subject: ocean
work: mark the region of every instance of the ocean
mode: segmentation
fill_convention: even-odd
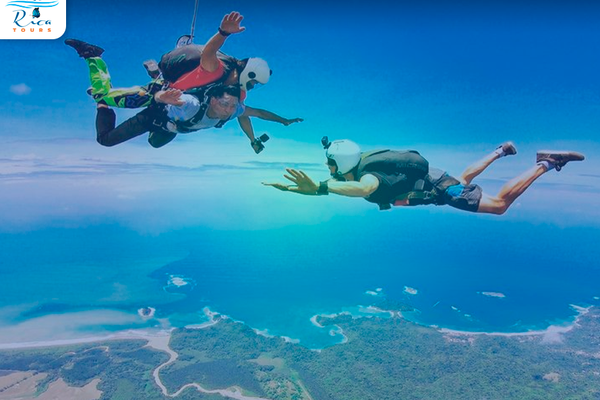
[[[524,332],[573,323],[577,306],[599,305],[600,289],[599,151],[600,103],[598,5],[594,3],[458,2],[318,2],[200,2],[195,43],[203,43],[214,34],[224,14],[236,9],[244,15],[245,32],[229,37],[221,50],[238,58],[263,57],[274,72],[268,84],[249,93],[246,105],[306,121],[288,126],[253,118],[255,133],[271,135],[264,152],[256,156],[235,121],[222,128],[180,136],[162,149],[149,148],[146,135],[108,149],[95,143],[95,103],[85,92],[89,84],[88,67],[62,39],[78,38],[102,47],[116,88],[148,83],[142,63],[170,51],[180,34],[188,33],[195,2],[187,1],[170,8],[160,1],[106,3],[69,0],[67,31],[60,40],[2,40],[4,91],[0,108],[0,345],[99,337],[136,328],[151,331],[203,323],[208,309],[247,324],[262,334],[286,337],[314,350],[345,341],[343,334],[313,324],[315,315],[346,312],[363,317],[389,315],[378,310],[382,302],[405,304],[416,309],[403,317],[422,324],[467,331]],[[487,193],[496,194],[501,184],[533,165],[537,149],[552,148],[585,152],[587,159],[541,178],[503,216],[477,215],[435,206],[378,211],[360,199],[303,197],[260,186],[260,181],[282,181],[285,166],[302,168],[317,181],[328,177],[320,139],[327,134],[331,140],[349,138],[367,150],[416,148],[435,166],[456,174],[505,140],[514,140],[520,150],[517,156],[501,160],[479,182]],[[119,123],[136,111],[116,110]],[[155,309],[153,317],[140,315],[140,309]]]
[[[344,341],[343,335],[315,325],[310,319],[315,315],[349,312],[356,316],[389,315],[377,311],[378,304],[387,299],[413,306],[416,311],[403,313],[405,317],[419,323],[460,330],[494,332],[522,332],[571,323],[577,313],[570,305],[585,306],[600,304],[600,269],[597,262],[599,231],[591,227],[542,224],[450,211],[446,208],[425,207],[332,218],[319,224],[300,224],[265,230],[225,230],[190,228],[153,235],[142,234],[118,225],[93,225],[75,228],[52,228],[0,234],[0,344],[96,336],[131,329],[162,329],[206,322],[205,308],[245,323],[263,334],[286,337],[309,348],[323,348]],[[137,311],[148,306],[157,310],[152,318],[142,318]]]

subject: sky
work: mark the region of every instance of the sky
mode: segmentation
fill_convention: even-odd
[[[205,225],[217,229],[267,229],[296,224],[315,224],[334,215],[377,215],[377,208],[363,201],[335,197],[317,199],[283,193],[261,186],[262,181],[281,181],[284,166],[300,167],[320,181],[327,177],[320,137],[353,139],[364,148],[411,148],[419,150],[433,165],[458,175],[466,166],[508,139],[516,142],[520,154],[497,162],[479,181],[486,192],[496,192],[502,183],[532,165],[537,149],[564,149],[585,152],[586,162],[570,165],[558,174],[544,176],[503,218],[598,226],[600,177],[598,132],[600,127],[600,33],[594,18],[599,8],[586,2],[398,2],[392,6],[383,1],[286,4],[273,1],[199,2],[194,42],[203,44],[216,30],[223,15],[235,9],[243,14],[246,31],[228,38],[222,50],[239,58],[258,56],[266,59],[274,72],[268,85],[250,92],[246,104],[291,118],[302,117],[306,121],[288,127],[254,120],[255,131],[272,136],[263,153],[255,155],[235,121],[220,129],[182,135],[163,149],[150,148],[145,135],[109,149],[96,144],[94,128],[95,104],[85,91],[89,85],[86,65],[62,40],[72,37],[103,46],[115,88],[147,83],[148,79],[141,62],[169,51],[181,34],[189,33],[194,7],[193,0],[178,1],[176,7],[162,1],[96,2],[67,1],[67,30],[58,40],[1,40],[2,68],[0,91],[0,230],[13,231],[36,229],[42,226],[80,226],[114,222],[142,232],[158,233],[187,226]],[[135,112],[118,109],[118,121],[124,120]]]

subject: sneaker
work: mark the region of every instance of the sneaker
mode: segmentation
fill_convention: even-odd
[[[153,79],[157,79],[160,75],[161,73],[158,65],[156,61],[152,59],[144,62],[143,65],[145,68],[149,76]]]
[[[581,161],[585,159],[584,155],[580,153],[571,151],[559,151],[541,150],[537,152],[536,161],[538,163],[542,161],[546,161],[551,164],[555,167],[557,171],[560,171],[564,165],[570,161]]]
[[[85,59],[93,57],[99,57],[104,53],[104,49],[94,45],[75,39],[65,39],[65,44],[74,48],[77,52],[79,56]]]
[[[497,149],[501,149],[505,156],[517,154],[517,150],[513,142],[509,141],[502,144]]]

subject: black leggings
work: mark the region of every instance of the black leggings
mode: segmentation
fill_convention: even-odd
[[[114,110],[102,107],[97,109],[96,123],[97,137],[98,144],[109,147],[125,142],[146,132],[150,132],[148,140],[151,146],[156,148],[164,146],[175,138],[176,134],[165,130],[155,125],[154,122],[157,117],[156,110],[148,107],[119,125],[115,129],[116,121],[116,116]]]

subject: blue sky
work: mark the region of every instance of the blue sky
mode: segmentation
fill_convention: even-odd
[[[3,77],[0,82],[0,200],[4,206],[0,216],[3,229],[30,229],[43,224],[77,224],[115,221],[141,230],[158,231],[200,223],[226,230],[238,223],[245,227],[266,228],[295,223],[315,223],[334,214],[375,214],[373,206],[355,199],[312,199],[261,188],[260,181],[279,179],[284,165],[306,167],[318,180],[326,177],[319,140],[323,136],[351,138],[365,147],[417,148],[434,164],[456,174],[481,155],[505,140],[514,140],[520,149],[517,157],[499,161],[480,181],[485,191],[496,191],[502,182],[531,165],[538,148],[566,148],[586,152],[587,160],[541,180],[523,200],[524,211],[512,210],[504,218],[542,219],[568,198],[570,207],[552,218],[598,224],[599,165],[600,83],[597,73],[600,62],[600,32],[594,22],[599,7],[583,3],[525,3],[431,2],[386,4],[382,2],[364,2],[283,4],[279,2],[200,2],[195,42],[202,43],[212,35],[225,12],[238,9],[245,17],[246,32],[229,38],[222,50],[238,57],[259,56],[268,60],[274,72],[270,84],[250,93],[247,104],[291,117],[304,117],[306,122],[287,127],[255,120],[256,131],[269,133],[272,138],[263,154],[254,155],[234,121],[222,129],[183,136],[159,151],[148,147],[145,136],[112,148],[103,148],[95,142],[93,101],[85,94],[88,83],[86,65],[62,40],[71,36],[103,46],[115,87],[146,83],[147,77],[141,63],[169,51],[178,36],[189,31],[194,1],[178,1],[176,8],[159,1],[95,2],[68,0],[67,31],[61,40],[0,41]],[[119,122],[133,112],[118,110]]]

